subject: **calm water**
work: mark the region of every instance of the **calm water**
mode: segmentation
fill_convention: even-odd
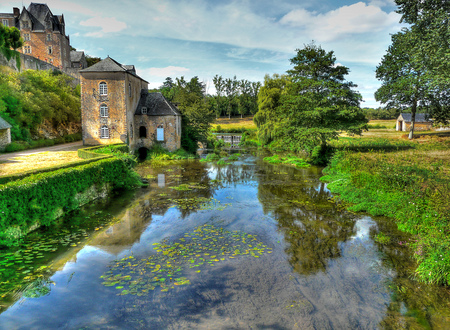
[[[353,329],[450,328],[450,291],[445,288],[416,283],[411,276],[413,267],[407,246],[410,237],[397,231],[389,219],[350,214],[337,206],[325,185],[319,181],[321,168],[300,169],[268,164],[257,157],[248,155],[227,166],[219,166],[192,161],[151,168],[149,164],[142,163],[137,171],[151,182],[148,187],[90,205],[69,217],[57,227],[34,233],[20,250],[4,252],[0,255],[0,329],[137,329]],[[374,238],[380,231],[391,238],[386,246],[375,242]]]

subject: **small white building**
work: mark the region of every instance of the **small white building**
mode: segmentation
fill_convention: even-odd
[[[7,145],[11,143],[11,133],[10,128],[11,130],[11,125],[2,118],[0,116],[0,151],[3,151]]]

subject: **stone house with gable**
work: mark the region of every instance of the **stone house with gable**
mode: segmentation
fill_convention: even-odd
[[[10,128],[11,130],[11,125],[2,118],[0,116],[0,151],[3,151],[7,145],[11,143],[11,135]]]
[[[176,108],[159,93],[148,93],[148,82],[138,76],[133,65],[123,65],[108,56],[107,58],[86,69],[80,70],[81,94],[82,136],[84,145],[95,145],[121,143],[127,143],[131,151],[135,152],[141,148],[150,148],[155,143],[159,143],[164,147],[172,151],[181,148],[181,115]]]
[[[433,127],[433,122],[427,113],[416,113],[415,118],[415,120],[414,129],[419,131],[422,130],[431,130]],[[401,113],[397,119],[396,126],[396,130],[399,131],[409,131],[411,126],[411,122],[412,118],[411,113]]]
[[[24,41],[23,47],[17,50],[21,53],[38,59],[44,62],[46,62],[63,71],[68,68],[74,67],[71,61],[71,56],[70,37],[66,35],[64,15],[54,15],[46,4],[42,3],[31,3],[26,10],[24,6],[21,12],[19,8],[13,8],[13,13],[0,13],[0,24],[10,27],[15,27],[19,30]],[[85,57],[83,52],[83,56],[76,56],[82,61],[81,57]]]

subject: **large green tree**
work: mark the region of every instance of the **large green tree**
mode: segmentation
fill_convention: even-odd
[[[375,94],[376,99],[386,104],[388,108],[397,107],[403,110],[410,110],[412,114],[412,122],[409,137],[413,139],[415,115],[417,111],[428,112],[435,122],[446,124],[450,121],[450,27],[449,21],[450,13],[450,2],[443,0],[395,0],[399,8],[398,13],[402,14],[402,20],[413,25],[392,36],[392,43],[376,71],[376,77],[382,81],[382,85]]]
[[[20,54],[15,50],[23,45],[23,40],[20,35],[20,31],[14,27],[7,27],[0,24],[0,53],[4,55],[8,61],[12,58],[16,59],[17,66],[20,70]]]
[[[352,134],[361,134],[366,127],[367,121],[360,107],[361,95],[352,89],[357,85],[345,80],[345,75],[349,74],[349,68],[337,64],[333,51],[327,52],[315,44],[308,44],[302,49],[298,49],[296,56],[291,59],[292,69],[288,71],[288,77],[266,78],[265,83],[260,92],[259,103],[259,110],[264,113],[255,115],[255,121],[258,127],[258,134],[263,144],[271,143],[278,148],[296,151],[325,151],[329,140],[336,139],[342,131]]]

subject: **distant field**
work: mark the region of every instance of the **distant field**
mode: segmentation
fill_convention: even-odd
[[[4,162],[0,162],[0,176],[4,176],[9,175],[16,174],[36,169],[46,168],[69,163],[76,163],[84,159],[79,158],[76,151],[60,151],[58,152],[44,152],[18,157],[14,158],[11,160]]]
[[[247,129],[256,129],[256,126],[253,121],[253,117],[245,117],[241,119],[240,117],[237,117],[229,119],[227,118],[222,118],[216,119],[212,126],[215,127],[219,125],[223,128],[226,129],[246,128]]]

